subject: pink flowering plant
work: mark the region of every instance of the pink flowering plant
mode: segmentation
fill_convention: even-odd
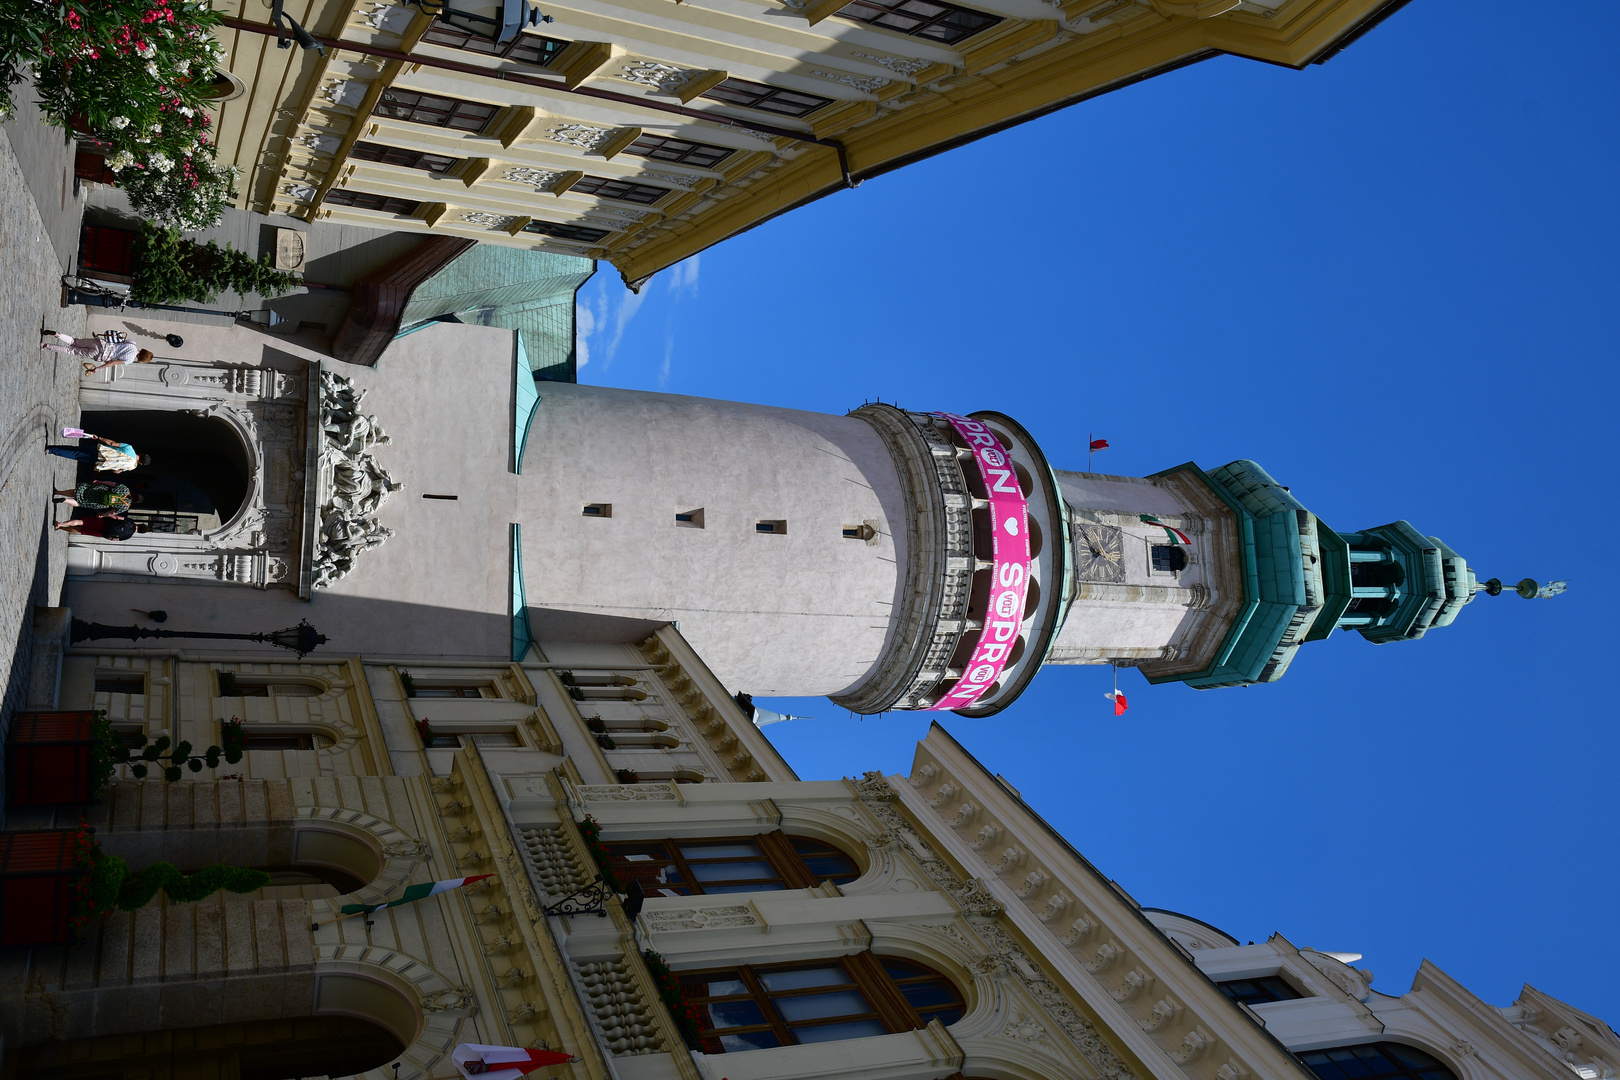
[[[0,112],[11,112],[13,87],[31,75],[47,123],[91,136],[103,151],[120,187],[128,190],[135,209],[144,217],[185,229],[201,229],[213,224],[235,192],[236,171],[217,165],[206,105],[216,88],[214,71],[226,55],[212,33],[222,16],[204,0],[17,0],[0,23]]]

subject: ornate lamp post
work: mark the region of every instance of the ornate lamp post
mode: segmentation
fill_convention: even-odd
[[[305,619],[295,626],[269,633],[219,633],[182,631],[131,626],[117,627],[89,622],[75,618],[72,622],[71,641],[75,643],[87,640],[98,640],[110,638],[125,638],[133,640],[156,637],[165,638],[224,639],[264,642],[296,652],[300,659],[328,640],[326,636],[318,633]]]

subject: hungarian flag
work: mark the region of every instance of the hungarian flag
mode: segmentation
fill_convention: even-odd
[[[1190,538],[1183,531],[1167,525],[1152,515],[1142,514],[1139,519],[1144,523],[1164,529],[1173,544],[1184,545],[1191,545]]]
[[[1120,691],[1115,690],[1105,693],[1104,696],[1112,700],[1114,704],[1114,714],[1117,716],[1121,715],[1127,710],[1128,706],[1126,696]]]
[[[527,1049],[477,1044],[459,1044],[452,1052],[452,1062],[460,1074],[470,1080],[517,1080],[526,1074],[544,1066],[566,1064],[576,1059],[566,1052],[536,1049]]]
[[[394,900],[377,904],[365,905],[351,904],[343,905],[340,910],[343,915],[353,915],[411,903],[427,897],[462,887],[493,876],[489,874],[417,884],[408,886],[400,897]]]
[[[1109,448],[1109,444],[1107,440],[1103,439],[1093,439],[1090,443],[1090,451],[1093,452]]]

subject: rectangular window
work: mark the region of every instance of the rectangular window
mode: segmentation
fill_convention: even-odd
[[[444,749],[457,749],[471,745],[494,747],[521,747],[523,744],[516,732],[510,729],[500,730],[464,731],[449,732],[437,731],[423,743],[425,748]]]
[[[702,507],[684,511],[678,511],[675,515],[675,522],[678,527],[704,529],[704,511]]]
[[[629,145],[624,152],[654,160],[703,168],[712,168],[734,153],[731,149],[676,138],[644,134]]]
[[[353,145],[350,156],[354,160],[373,162],[426,171],[438,175],[444,173],[457,163],[457,158],[373,142],[359,141]]]
[[[598,229],[554,222],[535,220],[524,226],[524,231],[554,237],[558,239],[594,243],[599,241],[609,235],[609,230]]]
[[[587,194],[645,205],[651,205],[669,193],[671,189],[658,186],[638,183],[626,180],[592,176],[585,176],[568,189],[570,194],[578,193]]]
[[[480,134],[500,109],[496,105],[446,97],[409,90],[390,88],[382,92],[374,111],[375,116]]]
[[[689,839],[607,844],[614,870],[624,884],[637,880],[648,896],[679,896],[777,890],[811,887],[826,879],[841,883],[854,880],[860,872],[848,855],[832,845],[802,837],[790,837],[778,832],[758,836],[722,839]]]
[[[415,692],[414,696],[418,698],[463,699],[477,699],[498,697],[493,687],[487,684],[456,684],[442,683],[438,684],[417,682],[413,680]]]
[[[612,504],[602,503],[592,503],[583,505],[582,516],[588,517],[607,518],[612,517]]]
[[[1268,1002],[1300,999],[1303,995],[1279,975],[1270,975],[1252,978],[1222,981],[1216,984],[1224,996],[1233,1001],[1253,1005]]]
[[[1002,22],[1001,17],[932,0],[854,0],[835,13],[841,17],[947,44],[953,44]]]
[[[501,56],[508,59],[541,67],[548,67],[570,43],[566,41],[526,33],[520,34],[506,44],[498,44],[488,38],[480,36],[436,20],[422,36],[422,42],[488,55]]]
[[[146,681],[144,675],[135,675],[127,673],[97,673],[94,682],[94,690],[98,693],[108,693],[132,695],[144,695],[146,691]]]
[[[246,750],[315,750],[314,737],[310,732],[289,732],[265,730],[255,731],[247,728],[244,735]]]
[[[737,107],[755,109],[795,117],[802,117],[832,103],[833,99],[734,78],[728,78],[699,96]]]
[[[762,519],[756,521],[755,529],[757,533],[782,535],[786,533],[786,521],[781,519],[768,520]]]
[[[145,746],[147,741],[143,727],[139,725],[112,725],[112,733],[118,744],[131,751],[139,752]]]
[[[419,210],[421,204],[417,201],[360,191],[348,188],[334,187],[329,190],[324,201],[327,205],[345,206],[403,216],[413,215]]]

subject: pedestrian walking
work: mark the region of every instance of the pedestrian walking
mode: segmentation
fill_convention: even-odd
[[[56,489],[55,493],[66,505],[80,507],[104,513],[120,513],[145,501],[141,494],[131,492],[127,485],[106,480],[80,482],[74,488]]]
[[[149,525],[142,523],[137,523],[119,515],[88,516],[55,523],[54,529],[115,541],[126,541],[136,534],[149,532]]]
[[[85,374],[92,374],[107,367],[135,363],[147,363],[154,360],[154,354],[149,350],[140,348],[132,342],[111,340],[96,336],[79,338],[53,331],[44,331],[45,336],[57,338],[59,343],[42,341],[41,348],[77,356],[86,361],[83,365]]]
[[[137,453],[132,445],[107,438],[85,433],[84,437],[101,445],[86,447],[62,446],[53,445],[45,447],[46,453],[72,460],[93,464],[97,472],[127,472],[141,465],[148,465],[151,461],[150,455]]]

